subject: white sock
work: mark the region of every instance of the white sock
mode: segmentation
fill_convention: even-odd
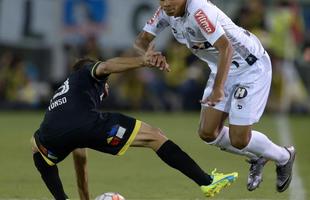
[[[270,160],[271,160],[275,161],[277,165],[282,165],[286,164],[286,163],[290,157],[290,155],[288,151],[283,147],[277,145],[272,142],[267,136],[262,133],[253,130],[252,132],[252,136],[248,145],[248,146],[243,149],[247,152],[250,152],[258,156],[262,156]]]
[[[224,126],[216,139],[217,140],[215,140],[207,144],[213,145],[219,147],[220,149],[234,154],[241,155],[248,157],[250,159],[259,159],[257,158],[259,157],[254,154],[243,149],[243,150],[238,149],[232,146],[230,141],[229,134],[229,128],[225,126]]]

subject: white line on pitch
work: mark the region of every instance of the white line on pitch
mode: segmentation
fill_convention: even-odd
[[[293,172],[293,177],[292,182],[289,188],[289,195],[290,193],[289,199],[292,200],[305,200],[305,189],[300,175],[299,175],[297,162],[294,163]],[[280,143],[286,145],[290,145],[290,144],[294,145],[293,140],[291,136],[291,130],[290,123],[287,116],[283,114],[284,115],[277,115],[275,119],[276,121]]]

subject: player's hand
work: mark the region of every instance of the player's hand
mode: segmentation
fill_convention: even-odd
[[[224,90],[221,88],[215,88],[207,98],[200,101],[201,104],[206,104],[210,106],[214,106],[222,100],[223,100],[224,96]]]
[[[152,66],[157,68],[162,71],[165,70],[165,71],[170,72],[170,70],[171,72],[170,67],[166,60],[166,57],[160,54],[161,55],[157,55],[153,57],[154,61],[153,60]]]
[[[144,62],[146,66],[159,68],[160,70],[164,70],[168,72],[170,71],[170,67],[166,60],[166,57],[161,54],[163,53],[156,51],[154,51],[155,47],[154,42],[152,42],[149,46],[144,56]]]

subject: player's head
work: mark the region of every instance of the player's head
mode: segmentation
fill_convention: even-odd
[[[92,65],[96,63],[97,62],[93,60],[88,58],[83,58],[85,59],[81,59],[76,62],[72,67],[72,71],[77,71],[81,69],[87,65]]]
[[[163,9],[168,16],[173,16],[178,17],[184,15],[185,11],[186,4],[187,0],[159,0],[161,8]]]

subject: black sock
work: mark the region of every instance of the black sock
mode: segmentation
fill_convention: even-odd
[[[212,178],[200,168],[197,164],[188,154],[181,150],[181,148],[174,143],[172,141],[168,140],[157,150],[157,154],[165,163],[174,168],[178,170],[188,177],[194,181],[200,186],[204,185],[208,185],[212,182]]]
[[[67,195],[65,193],[59,176],[58,169],[56,165],[52,166],[48,165],[44,159],[39,152],[37,152],[33,154],[33,157],[34,163],[36,167],[40,173],[42,178],[49,190],[52,194],[56,200],[63,200],[68,199]]]

